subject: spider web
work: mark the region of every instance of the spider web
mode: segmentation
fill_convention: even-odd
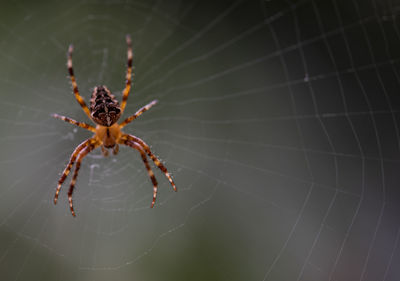
[[[1,157],[0,162],[0,273],[3,280],[315,280],[400,280],[400,244],[400,175],[400,55],[399,2],[387,0],[261,1],[91,1],[72,3],[65,1],[13,1],[2,8],[0,22]],[[151,209],[152,185],[137,152],[122,146],[118,155],[104,158],[98,149],[84,159],[74,194],[75,218],[69,212],[66,196],[69,180],[65,181],[57,207],[52,202],[57,181],[74,148],[92,134],[50,117],[50,113],[58,113],[80,121],[89,122],[74,98],[66,75],[66,49],[71,42],[75,45],[74,66],[80,91],[87,102],[94,85],[105,84],[119,99],[124,85],[126,50],[124,35],[130,33],[133,39],[135,76],[125,115],[133,114],[137,109],[154,99],[160,102],[124,130],[145,140],[173,174],[179,191],[175,193],[162,173],[152,166],[160,186],[155,208]]]

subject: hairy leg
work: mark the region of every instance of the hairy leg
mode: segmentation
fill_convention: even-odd
[[[91,116],[90,111],[85,102],[79,93],[78,88],[74,74],[72,62],[73,45],[70,45],[68,51],[68,58],[67,62],[68,70],[73,89],[74,94],[76,99],[88,117],[91,119]]]
[[[177,191],[177,189],[173,180],[166,168],[160,160],[151,152],[150,148],[144,141],[137,137],[132,135],[125,134],[120,138],[124,139],[124,138],[137,143],[144,149],[147,154],[152,160],[154,163],[165,175],[175,191]]]
[[[148,162],[146,154],[142,147],[138,144],[134,142],[127,140],[126,140],[122,142],[122,143],[135,149],[139,151],[141,155],[142,160],[147,170],[149,176],[153,184],[153,199],[151,204],[151,208],[153,208],[155,203],[158,189],[158,184],[154,174]]]
[[[52,114],[52,117],[62,120],[69,123],[80,127],[88,130],[92,132],[95,132],[95,128],[92,126],[83,122],[79,122],[68,117],[59,115],[57,114]]]
[[[126,127],[125,126],[134,120],[138,117],[143,113],[147,111],[158,102],[157,100],[153,100],[153,101],[141,108],[133,115],[127,118],[122,122],[121,121],[120,128]]]
[[[63,183],[67,177],[76,159],[82,150],[89,146],[93,141],[94,143],[94,139],[91,138],[86,140],[76,147],[76,148],[71,155],[69,162],[63,172],[58,182],[58,183],[54,199],[54,204],[56,204],[57,203],[60,190]]]
[[[128,47],[127,52],[127,64],[126,79],[126,83],[125,87],[123,91],[123,95],[121,105],[121,114],[122,114],[126,106],[127,100],[131,89],[132,71],[132,61],[133,57],[132,44],[130,35],[126,35],[126,42]]]
[[[70,187],[68,193],[68,197],[70,209],[73,216],[75,217],[75,213],[73,207],[72,196],[76,181],[81,164],[82,159],[89,153],[99,145],[96,143],[90,143],[89,145],[80,152],[76,162],[76,164],[72,180],[71,179]]]

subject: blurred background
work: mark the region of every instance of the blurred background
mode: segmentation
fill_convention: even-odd
[[[0,14],[0,274],[2,280],[218,280],[296,281],[400,280],[400,113],[400,3],[394,0],[250,1],[109,0],[65,1],[18,1],[3,2]],[[153,165],[159,184],[159,192],[155,208],[151,209],[152,185],[137,151],[123,146],[117,156],[103,157],[99,148],[84,159],[73,197],[77,218],[72,218],[68,207],[67,193],[70,177],[65,182],[57,206],[52,202],[58,180],[74,148],[92,134],[86,131],[51,117],[52,112],[91,123],[74,98],[67,75],[66,52],[69,44],[74,43],[74,68],[81,95],[88,101],[94,86],[104,84],[120,99],[126,70],[126,34],[132,34],[134,55],[134,84],[124,116],[128,116],[153,99],[160,102],[124,130],[144,139],[173,175],[179,191],[175,193],[162,173]]]

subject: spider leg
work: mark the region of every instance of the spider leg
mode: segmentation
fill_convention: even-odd
[[[141,155],[142,160],[147,170],[149,176],[153,184],[153,197],[151,205],[151,208],[153,208],[155,203],[158,189],[158,184],[154,174],[148,162],[146,154],[142,147],[138,144],[134,142],[127,139],[126,140],[122,140],[122,142],[121,143],[131,147],[139,151]]]
[[[95,141],[91,138],[86,140],[76,147],[76,148],[71,155],[69,162],[63,172],[58,182],[58,183],[54,199],[54,204],[57,204],[59,193],[62,185],[65,180],[70,172],[71,169],[76,159],[82,150],[89,146],[89,145]]]
[[[124,127],[131,122],[141,115],[143,113],[147,111],[159,101],[157,100],[153,100],[153,101],[139,109],[135,114],[127,118],[122,122],[120,124],[120,128],[122,128]]]
[[[90,111],[85,102],[79,93],[78,88],[74,74],[72,62],[73,45],[72,44],[69,46],[68,53],[68,59],[67,64],[71,82],[73,87],[73,91],[76,99],[88,117],[91,119]]]
[[[73,192],[78,174],[81,164],[82,159],[99,145],[97,142],[93,142],[95,143],[90,143],[80,152],[76,162],[76,164],[72,180],[71,179],[70,187],[68,193],[68,197],[70,209],[73,216],[75,217],[75,214],[73,206],[72,197]]]
[[[126,35],[126,42],[128,47],[127,52],[127,62],[126,81],[126,85],[123,91],[123,95],[121,105],[121,114],[122,114],[125,108],[130,90],[131,90],[132,68],[133,51],[132,50],[132,43],[130,35]]]
[[[164,165],[162,163],[151,151],[150,148],[144,141],[137,137],[132,135],[126,134],[125,134],[120,138],[126,138],[126,139],[137,143],[144,149],[147,154],[152,160],[154,163],[165,175],[175,191],[177,191],[177,189],[175,184],[171,176]]]
[[[59,115],[57,114],[52,114],[52,117],[65,121],[71,124],[73,124],[82,128],[86,129],[90,131],[95,132],[95,128],[92,126],[83,122],[79,122],[68,117]]]

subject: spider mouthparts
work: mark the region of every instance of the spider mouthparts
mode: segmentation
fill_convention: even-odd
[[[70,44],[68,50],[69,53],[72,53],[74,49],[74,48],[73,44]]]

